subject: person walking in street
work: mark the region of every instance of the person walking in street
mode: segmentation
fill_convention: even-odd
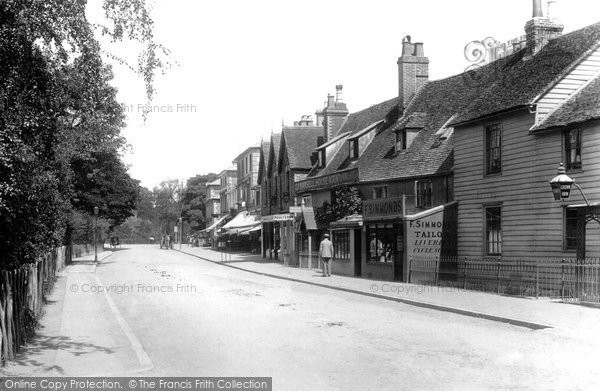
[[[329,234],[324,234],[324,239],[320,242],[319,255],[323,263],[323,277],[331,277],[330,262],[333,256],[333,245],[329,238]]]

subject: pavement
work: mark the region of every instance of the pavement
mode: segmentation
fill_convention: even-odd
[[[316,269],[312,270],[293,267],[286,267],[282,263],[263,258],[259,255],[246,253],[225,253],[208,248],[183,246],[179,249],[176,245],[174,249],[196,257],[232,268],[277,278],[358,294],[451,313],[506,323],[535,330],[553,328],[569,333],[596,335],[597,326],[600,322],[600,309],[551,300],[508,296],[447,287],[430,286],[333,275],[327,278],[321,277],[321,271]]]

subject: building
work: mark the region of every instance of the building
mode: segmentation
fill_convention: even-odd
[[[237,187],[238,191],[237,210],[241,211],[246,210],[254,214],[260,214],[259,190],[258,181],[259,161],[261,148],[258,146],[248,148],[234,159],[233,164],[237,166]]]
[[[480,259],[489,257],[507,260],[530,259],[568,259],[600,256],[600,206],[600,129],[598,121],[600,117],[600,23],[562,36],[562,26],[554,19],[545,18],[538,7],[533,19],[526,24],[526,48],[487,66],[480,78],[479,96],[457,113],[451,124],[455,129],[454,177],[455,197],[458,202],[458,255]],[[574,187],[568,199],[555,201],[548,181],[554,177],[559,163],[563,163],[567,174],[574,179],[587,195],[587,202]]]
[[[237,197],[238,193],[237,188],[237,182],[238,172],[236,164],[234,164],[227,169],[222,171],[218,176],[220,183],[220,196],[221,210],[223,214],[230,213],[232,209],[235,210],[238,206],[238,201]]]
[[[207,228],[201,231],[202,232],[207,234],[210,242],[214,246],[217,244],[216,240],[218,236],[217,230],[219,225],[226,217],[222,215],[220,194],[221,182],[219,178],[214,181],[206,184],[207,194],[207,200],[205,204],[206,212],[206,222]]]

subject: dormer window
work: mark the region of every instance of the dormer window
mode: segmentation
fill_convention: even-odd
[[[357,139],[353,139],[355,140],[350,140],[349,145],[349,152],[350,158],[351,160],[355,160],[358,159],[359,155],[359,144]]]
[[[406,130],[403,129],[396,131],[395,149],[397,153],[398,152],[405,150],[407,148],[406,135]]]
[[[326,165],[326,151],[327,150],[323,149],[319,151],[319,166],[320,168],[324,168]]]

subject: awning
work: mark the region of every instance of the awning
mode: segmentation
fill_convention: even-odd
[[[223,216],[220,218],[210,226],[199,232],[208,232],[214,229],[215,228],[227,218],[231,215],[228,214],[224,216]]]
[[[308,230],[316,230],[318,229],[315,217],[314,209],[311,207],[302,206],[302,212],[304,223],[307,231]]]
[[[254,228],[258,224],[260,224],[260,216],[256,215],[252,215],[245,211],[239,213],[230,221],[221,228],[227,231],[227,233],[238,233],[246,229]]]
[[[330,224],[330,228],[334,230],[339,229],[355,229],[363,227],[363,219],[362,215],[355,214],[343,218]]]
[[[260,223],[253,227],[252,227],[239,233],[240,235],[245,236],[252,234],[250,233],[259,232],[262,228]]]

